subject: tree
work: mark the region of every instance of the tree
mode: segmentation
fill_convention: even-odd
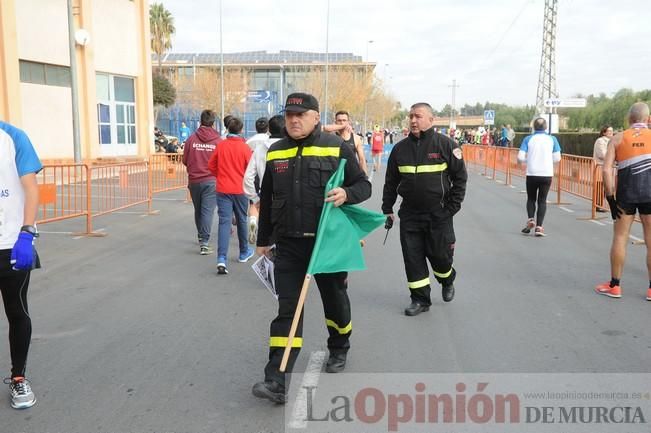
[[[569,117],[569,127],[578,131],[589,130],[594,131],[599,129],[604,125],[610,125],[617,129],[624,129],[627,125],[627,113],[631,105],[636,102],[641,101],[649,103],[651,100],[651,90],[644,90],[637,92],[626,88],[618,90],[611,98],[603,93],[597,95],[590,95],[586,96],[587,104],[585,108],[575,109],[560,109],[558,113]]]
[[[157,119],[160,107],[168,107],[174,104],[176,97],[176,90],[169,81],[168,79],[161,75],[157,74],[152,77],[153,97],[155,119]]]
[[[208,108],[220,114],[221,106],[221,85],[219,68],[199,68],[194,76],[184,76],[178,80],[177,85],[179,92],[178,103],[198,111]],[[240,67],[224,67],[224,88],[225,92],[224,105],[225,114],[240,113],[244,111],[247,91],[249,90],[247,85],[250,72]]]
[[[150,23],[151,45],[151,49],[157,55],[158,67],[158,72],[160,73],[162,69],[162,58],[165,53],[172,48],[172,41],[171,39],[175,32],[174,19],[170,12],[164,7],[162,3],[153,3],[150,7]]]

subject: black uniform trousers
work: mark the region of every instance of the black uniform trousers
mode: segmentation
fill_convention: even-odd
[[[274,273],[275,285],[278,296],[278,315],[270,324],[270,337],[269,360],[265,368],[265,380],[272,380],[285,386],[285,376],[279,370],[298,300],[314,245],[315,238],[295,238],[281,237],[276,244],[276,254],[274,262]],[[350,347],[349,340],[352,330],[350,303],[347,293],[347,271],[338,273],[318,274],[314,275],[321,297],[329,336],[327,345],[331,353],[346,353]],[[303,314],[302,314],[292,346],[286,372],[290,374],[302,346],[302,336]]]
[[[435,277],[438,282],[445,286],[453,283],[457,272],[452,268],[455,243],[455,238],[452,217],[438,218],[427,215],[412,216],[404,215],[401,211],[400,228],[400,238],[406,273],[412,301],[425,305],[431,306],[429,270],[427,264],[427,259],[430,263]]]

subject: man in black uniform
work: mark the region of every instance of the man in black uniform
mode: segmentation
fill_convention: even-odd
[[[431,304],[429,271],[426,259],[430,262],[436,280],[442,284],[442,297],[445,302],[450,302],[454,296],[454,280],[457,273],[452,266],[455,241],[452,216],[459,211],[465,195],[467,174],[461,150],[455,141],[434,131],[433,124],[434,117],[432,107],[426,103],[417,103],[412,106],[409,113],[410,125],[410,135],[395,145],[389,157],[383,193],[382,211],[387,215],[387,223],[391,224],[395,218],[393,209],[398,193],[403,199],[399,212],[400,220],[400,237],[408,284],[411,294],[411,304],[405,310],[406,315],[413,316],[429,310]]]
[[[285,107],[286,137],[272,144],[267,154],[266,170],[261,184],[259,224],[256,253],[268,255],[272,244],[275,240],[275,285],[279,298],[278,315],[270,324],[269,361],[265,368],[265,380],[255,384],[252,391],[255,396],[279,403],[285,403],[285,376],[279,369],[301,288],[313,249],[324,199],[326,184],[343,157],[347,160],[343,185],[327,192],[326,202],[333,202],[334,206],[359,203],[371,196],[371,186],[356,160],[351,147],[344,144],[340,137],[321,131],[318,102],[314,96],[303,93],[295,93],[288,96]],[[326,366],[326,372],[336,373],[344,369],[352,329],[349,299],[347,293],[347,272],[316,274],[315,278],[321,295],[329,337],[328,346],[330,354]],[[286,371],[290,373],[302,345],[302,316],[293,343]]]

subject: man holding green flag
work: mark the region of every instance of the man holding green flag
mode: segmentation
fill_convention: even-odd
[[[321,295],[329,337],[328,346],[330,353],[325,370],[334,373],[344,370],[352,329],[350,303],[347,293],[347,270],[364,268],[359,244],[360,234],[369,227],[366,223],[352,224],[338,208],[344,204],[356,204],[371,197],[371,185],[360,168],[350,147],[335,135],[321,132],[318,103],[314,96],[303,93],[295,93],[288,96],[285,107],[285,116],[287,137],[273,144],[268,151],[265,174],[261,183],[259,224],[257,244],[257,254],[269,254],[272,245],[275,241],[275,284],[279,297],[278,313],[270,327],[269,360],[265,368],[265,380],[255,384],[252,391],[255,396],[279,403],[285,403],[285,375],[280,368],[285,347],[291,344],[286,372],[290,373],[302,346],[302,304],[297,311],[302,288],[303,298],[313,273]],[[293,327],[296,333],[289,338],[294,314],[298,311],[297,320]],[[353,237],[341,238],[345,230]],[[349,211],[363,214],[364,210]]]

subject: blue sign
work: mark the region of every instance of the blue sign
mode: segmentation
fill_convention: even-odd
[[[247,101],[250,102],[263,103],[267,103],[271,101],[271,91],[265,90],[255,90],[247,92]]]
[[[495,117],[495,111],[493,110],[485,110],[484,113],[484,124],[487,125],[494,125]]]

